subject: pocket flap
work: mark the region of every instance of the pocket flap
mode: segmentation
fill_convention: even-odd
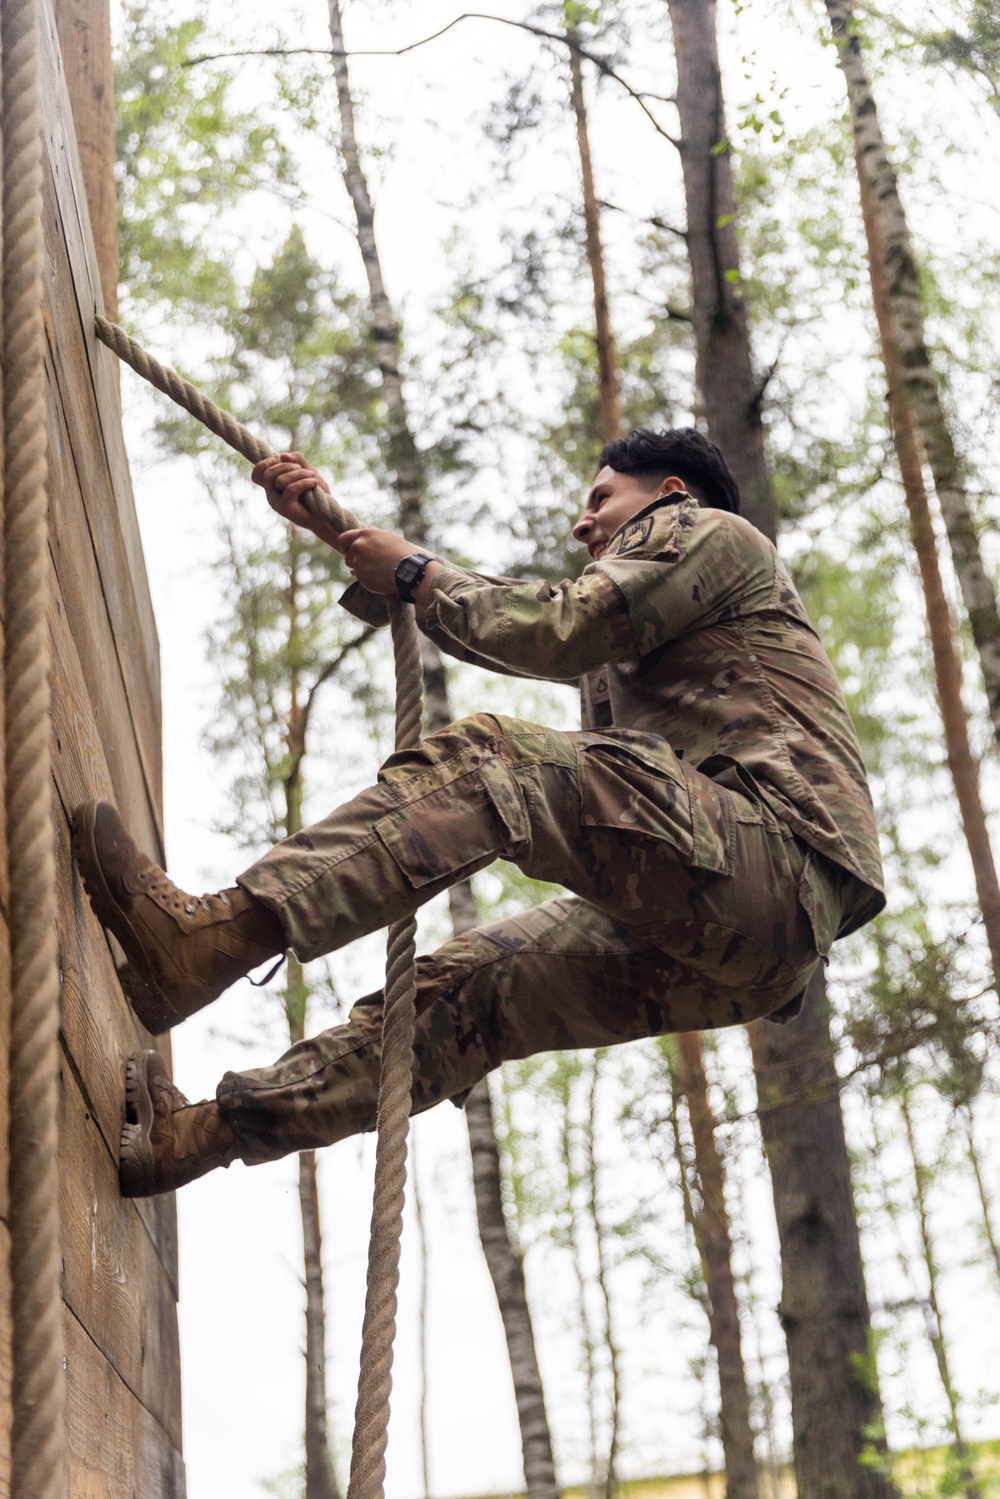
[[[681,863],[723,874],[732,873],[735,828],[732,801],[727,792],[680,762],[667,743],[652,736],[622,732],[617,734],[576,736],[581,745],[582,819],[585,824],[659,839],[671,845]]]
[[[443,785],[440,779],[427,791],[377,821],[374,830],[415,889],[453,875],[471,866],[480,866],[528,839],[530,831],[527,813],[518,786],[507,766],[495,756],[457,774],[449,774]],[[443,768],[447,772],[455,768],[455,763]]]

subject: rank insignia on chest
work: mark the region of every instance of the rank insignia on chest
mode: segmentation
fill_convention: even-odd
[[[639,548],[645,544],[653,529],[653,517],[649,516],[631,522],[622,532],[619,543],[615,549],[616,555],[621,555]]]

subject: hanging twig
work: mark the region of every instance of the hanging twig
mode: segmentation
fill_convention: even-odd
[[[250,57],[284,57],[302,55],[353,57],[366,56],[400,57],[439,39],[463,22],[470,20],[487,21],[525,31],[541,39],[564,46],[592,64],[601,75],[615,81],[642,110],[659,135],[679,149],[679,142],[656,119],[645,102],[647,98],[666,103],[673,103],[672,99],[634,89],[617,71],[606,58],[592,51],[573,37],[524,21],[488,13],[464,12],[435,32],[399,48],[389,49],[355,49],[347,50],[305,47],[248,49],[203,54],[184,60],[180,66],[188,68],[209,62]]]

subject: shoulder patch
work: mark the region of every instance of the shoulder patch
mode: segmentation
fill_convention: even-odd
[[[640,548],[648,541],[653,529],[654,521],[651,515],[634,521],[627,525],[621,535],[620,540],[616,548],[616,554],[620,556]]]

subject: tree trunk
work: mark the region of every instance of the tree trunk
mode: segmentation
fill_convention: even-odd
[[[299,1195],[303,1232],[306,1299],[306,1409],[305,1432],[305,1499],[341,1499],[329,1450],[326,1375],[326,1332],[322,1256],[322,1239],[315,1152],[305,1151],[299,1155]]]
[[[941,574],[928,497],[924,483],[919,429],[907,397],[905,371],[897,346],[889,292],[882,221],[873,187],[859,156],[858,167],[861,201],[868,245],[870,278],[887,380],[890,419],[908,512],[911,540],[918,558],[948,763],[958,803],[996,980],[1000,978],[1000,889],[980,791],[978,768],[970,746],[967,717],[961,691],[961,662]]]
[[[904,1085],[899,1098],[914,1178],[914,1199],[917,1212],[922,1257],[927,1277],[928,1293],[924,1307],[927,1330],[950,1414],[949,1422],[958,1469],[958,1475],[966,1499],[982,1499],[982,1491],[972,1472],[969,1449],[961,1428],[959,1398],[953,1379],[941,1311],[938,1285],[939,1273],[930,1226],[927,1198],[927,1169],[921,1161],[917,1146],[908,1087]]]
[[[964,478],[941,397],[941,383],[933,368],[926,344],[921,290],[906,219],[866,71],[851,0],[825,0],[839,62],[847,83],[859,177],[871,187],[873,209],[881,228],[881,245],[870,259],[883,265],[884,294],[909,408],[922,438],[951,549],[953,561],[980,660],[994,733],[1000,743],[1000,616],[995,588],[984,564],[966,490]]]
[[[341,1499],[329,1448],[328,1411],[326,1381],[326,1332],[322,1258],[322,1233],[314,1151],[299,1154],[299,1195],[303,1237],[304,1280],[306,1293],[305,1499]],[[303,824],[302,765],[306,747],[307,715],[300,704],[298,673],[292,670],[290,686],[290,702],[286,735],[289,769],[284,784],[286,838],[300,831]],[[309,991],[301,962],[290,952],[286,958],[285,1010],[292,1045],[304,1039]],[[293,527],[288,527],[289,565],[287,599],[289,648],[292,660],[299,627],[299,564],[301,545]]]
[[[782,1294],[779,1312],[788,1347],[796,1482],[800,1499],[883,1499],[895,1490],[881,1470],[859,1461],[866,1448],[882,1452],[881,1413],[870,1336],[870,1322],[829,1018],[829,1008],[821,973],[816,973],[801,1017],[783,1027],[759,1020],[748,1027],[757,1078],[759,1118],[772,1181],[781,1252]]]
[[[696,1171],[701,1203],[694,1211],[695,1233],[709,1300],[710,1336],[717,1355],[720,1390],[720,1417],[726,1476],[727,1499],[758,1499],[758,1483],[748,1389],[742,1352],[739,1308],[732,1266],[732,1242],[725,1194],[724,1169],[715,1136],[716,1122],[709,1099],[701,1039],[697,1033],[685,1033],[676,1036],[680,1087],[686,1099],[694,1146]]]
[[[501,1198],[499,1160],[487,1085],[483,1081],[466,1102],[478,1223],[486,1260],[495,1287],[508,1348],[520,1426],[527,1499],[557,1499],[559,1492],[520,1254],[508,1231]],[[401,332],[384,284],[374,229],[374,208],[359,153],[339,0],[329,0],[329,20],[340,117],[344,180],[355,209],[359,245],[369,287],[373,333],[387,413],[389,456],[398,498],[400,529],[416,545],[427,545],[427,528],[423,505],[423,475],[420,453],[412,434],[400,373],[402,350]],[[445,664],[433,642],[421,639],[428,727],[432,733],[450,722]],[[457,936],[477,923],[471,887],[466,881],[448,891],[453,930]]]
[[[601,442],[607,442],[621,436],[622,420],[620,397],[620,380],[615,343],[611,325],[606,286],[605,267],[600,227],[600,210],[594,182],[581,56],[572,46],[569,50],[571,101],[574,114],[581,171],[586,251],[592,279],[595,320],[595,337],[598,367],[599,425]]]
[[[580,1320],[580,1333],[583,1371],[585,1380],[589,1445],[589,1480],[586,1486],[588,1499],[598,1499],[600,1487],[598,1463],[597,1351],[587,1294],[587,1275],[584,1267],[582,1239],[576,1195],[578,1176],[574,1161],[572,1110],[573,1075],[570,1068],[573,1064],[565,1052],[563,1066],[556,1085],[561,1089],[560,1106],[560,1150],[565,1196],[565,1246],[568,1250],[575,1280]]]
[[[763,1139],[771,1175],[781,1250],[792,1402],[794,1462],[799,1499],[885,1499],[895,1491],[887,1475],[858,1461],[873,1431],[881,1431],[882,1415],[875,1367],[869,1351],[871,1329],[824,978],[820,970],[810,985],[802,1015],[783,1027],[764,1022],[750,1027]],[[759,384],[755,384],[745,306],[739,291],[735,204],[723,106],[713,4],[697,0],[668,0],[675,42],[681,139],[699,378],[710,436],[723,448],[745,500],[744,512],[768,537],[776,536],[777,514],[763,440]],[[820,1200],[816,1183],[829,1184]]]
[[[984,1234],[990,1254],[999,1289],[1000,1287],[1000,1245],[993,1222],[993,1208],[983,1175],[979,1153],[976,1143],[971,1102],[967,1108],[965,1117],[967,1150],[975,1181],[982,1215]]]
[[[602,1061],[606,1053],[599,1049],[591,1058],[591,1075],[588,1102],[586,1148],[586,1165],[589,1209],[596,1250],[596,1278],[604,1315],[603,1331],[611,1382],[611,1402],[610,1425],[604,1486],[605,1499],[613,1499],[618,1487],[617,1462],[620,1435],[622,1383],[621,1378],[621,1352],[615,1336],[605,1229],[600,1211],[599,1188],[599,1170],[595,1142],[597,1110],[597,1093]]]
[[[413,528],[421,508],[422,478],[420,457],[409,422],[401,375],[401,338],[394,312],[385,288],[374,230],[374,208],[358,147],[339,0],[329,0],[329,20],[341,129],[340,144],[344,180],[354,208],[360,251],[369,287],[373,337],[386,407],[389,456],[398,496],[401,528],[405,536],[414,540]]]
[[[741,487],[744,515],[773,541],[777,521],[766,459],[761,411],[763,384],[753,370],[745,302],[740,277],[735,198],[724,111],[716,37],[714,0],[668,0],[677,64],[676,100],[681,124],[680,150],[687,216],[686,242],[692,277],[692,305],[696,347],[696,378],[705,408],[710,435],[723,450]]]
[[[559,1499],[560,1489],[556,1479],[551,1440],[520,1252],[512,1242],[503,1206],[501,1168],[488,1082],[484,1080],[474,1088],[464,1106],[469,1134],[478,1227],[485,1258],[496,1292],[510,1359],[521,1434],[526,1489],[529,1499]]]

